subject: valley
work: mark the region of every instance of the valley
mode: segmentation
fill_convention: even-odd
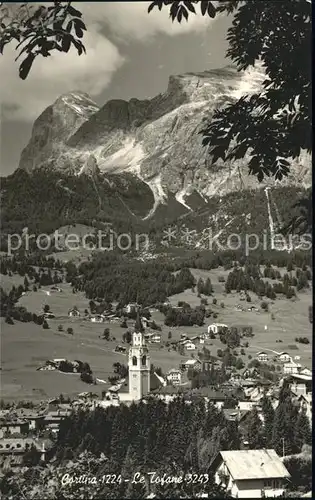
[[[40,401],[44,399],[57,397],[61,392],[64,396],[75,398],[78,394],[87,390],[86,384],[81,381],[78,374],[66,374],[53,371],[37,371],[38,368],[48,360],[56,358],[79,359],[88,362],[98,383],[90,389],[99,396],[111,386],[108,377],[113,375],[113,363],[117,361],[127,365],[126,355],[115,352],[115,347],[123,344],[123,335],[126,330],[120,326],[121,320],[93,323],[84,315],[84,311],[89,309],[89,301],[81,291],[74,294],[70,284],[60,284],[60,292],[49,292],[50,287],[43,287],[35,291],[28,291],[19,300],[18,305],[38,315],[43,311],[44,306],[48,305],[55,318],[48,319],[49,329],[45,329],[33,323],[21,323],[17,321],[12,325],[7,324],[2,317],[1,322],[2,365],[1,363],[2,397],[3,401],[22,400]],[[308,314],[308,309],[311,304],[311,290],[303,290],[290,300],[279,297],[270,303],[268,313],[261,310],[261,301],[253,294],[251,304],[243,303],[239,293],[234,292],[226,294],[222,277],[226,280],[229,272],[222,267],[210,271],[195,269],[190,269],[196,281],[209,278],[213,286],[213,296],[205,297],[216,317],[207,318],[203,326],[187,326],[173,327],[164,325],[164,315],[157,311],[152,312],[152,318],[161,329],[161,344],[150,344],[151,363],[160,368],[164,374],[173,368],[177,368],[183,360],[197,358],[203,347],[208,348],[212,356],[217,357],[218,350],[226,348],[218,338],[207,340],[202,344],[197,342],[195,351],[181,353],[168,349],[171,331],[171,342],[179,341],[182,334],[186,334],[188,339],[206,333],[209,325],[214,322],[224,323],[229,326],[252,326],[254,335],[241,356],[245,367],[260,351],[273,352],[270,356],[274,358],[277,352],[288,351],[292,357],[299,356],[299,363],[308,368],[312,367],[312,337]],[[201,298],[197,296],[197,291],[187,290],[169,297],[170,305],[177,306],[179,302],[186,302],[192,307],[199,306]],[[17,274],[10,277],[1,275],[1,280],[7,282],[7,290],[10,281],[17,286]],[[82,315],[78,318],[69,317],[68,313],[75,305]],[[309,346],[295,343],[295,337],[307,337],[310,342]],[[107,341],[101,338],[105,328],[109,328],[111,340]],[[132,330],[134,322],[128,319],[128,327]],[[75,331],[73,335],[66,334],[69,327]],[[279,272],[283,275],[287,270],[279,267]],[[248,306],[258,309],[258,312],[248,310]],[[244,310],[236,309],[237,305],[242,305]],[[58,331],[61,324],[63,331]]]

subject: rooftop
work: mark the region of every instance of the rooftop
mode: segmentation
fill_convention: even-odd
[[[230,473],[234,480],[262,479],[287,478],[291,476],[274,449],[260,449],[258,450],[241,450],[221,451],[219,454],[226,465]]]

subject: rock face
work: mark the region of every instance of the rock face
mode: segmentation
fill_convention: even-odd
[[[59,168],[58,161],[65,149],[65,144],[68,138],[72,136],[75,131],[95,113],[100,108],[91,99],[88,95],[79,91],[60,96],[52,105],[45,109],[41,115],[35,121],[33,126],[31,139],[29,143],[22,152],[20,160],[20,167],[29,172],[48,163],[52,160],[56,160],[55,168]]]
[[[152,214],[159,204],[164,203],[168,193],[174,195],[179,202],[186,206],[185,200],[191,193],[197,192],[203,197],[209,197],[215,194],[225,194],[235,190],[261,187],[256,179],[248,176],[247,162],[246,158],[230,164],[223,163],[212,166],[207,150],[202,145],[202,137],[199,132],[203,126],[203,118],[210,119],[216,109],[231,103],[242,95],[258,90],[264,78],[263,71],[256,69],[241,73],[231,66],[221,69],[170,77],[167,91],[149,100],[132,99],[128,102],[121,100],[108,101],[101,109],[84,93],[74,92],[61,97],[44,111],[34,124],[32,138],[21,155],[20,168],[30,171],[36,168],[45,167],[76,173],[90,170],[92,164],[105,173],[132,173],[150,186],[155,198]],[[296,184],[311,185],[311,159],[306,155],[294,163],[291,176],[286,182]]]

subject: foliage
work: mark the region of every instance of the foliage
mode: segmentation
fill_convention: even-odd
[[[213,165],[220,157],[223,161],[240,159],[249,154],[249,172],[257,177],[260,182],[266,176],[272,176],[280,180],[289,173],[289,158],[298,158],[302,150],[311,151],[311,85],[309,52],[311,44],[311,4],[306,0],[297,0],[288,4],[274,0],[266,2],[261,2],[230,0],[221,0],[216,7],[209,2],[152,2],[149,11],[156,5],[161,10],[163,5],[170,5],[170,19],[181,22],[182,18],[188,19],[190,12],[195,13],[195,5],[200,3],[202,15],[215,16],[216,12],[233,13],[234,17],[227,38],[229,45],[227,54],[237,66],[238,70],[244,70],[260,62],[264,69],[266,77],[263,83],[261,91],[249,96],[242,96],[237,102],[217,111],[202,132],[204,136],[203,144],[209,147]]]
[[[74,8],[70,2],[66,2],[54,1],[53,5],[43,5],[37,6],[26,3],[12,9],[12,6],[1,4],[0,11],[1,26],[0,31],[0,53],[3,54],[5,46],[15,41],[17,44],[15,49],[20,51],[15,59],[24,58],[19,67],[19,75],[22,80],[26,80],[34,61],[38,55],[45,57],[49,57],[55,51],[67,53],[73,44],[79,55],[86,52],[83,44],[81,40],[86,29],[81,12]]]
[[[305,492],[312,490],[312,458],[310,453],[310,456],[294,456],[286,458],[285,457],[284,464],[291,476],[289,486],[291,490],[295,490],[299,489]]]

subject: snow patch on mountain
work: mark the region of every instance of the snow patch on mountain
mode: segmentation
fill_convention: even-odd
[[[162,185],[161,178],[161,174],[159,174],[153,178],[149,180],[144,180],[145,183],[149,186],[153,193],[154,197],[154,202],[153,206],[149,212],[142,220],[146,220],[152,217],[160,204],[166,204],[167,202],[167,195],[164,190]]]
[[[78,93],[72,92],[61,97],[61,100],[68,106],[77,113],[84,116],[88,111],[90,115],[100,110],[99,108],[89,96],[85,95],[81,95]]]
[[[141,144],[131,137],[125,139],[123,147],[116,152],[106,158],[99,158],[99,167],[101,171],[112,172],[116,172],[116,173],[127,170],[132,173],[139,175],[140,163],[145,157],[145,153],[143,149]]]
[[[181,191],[177,192],[175,196],[176,200],[180,203],[186,208],[191,211],[193,210],[186,204],[185,200],[185,196],[187,196],[188,192],[187,193],[187,188],[183,188]]]

